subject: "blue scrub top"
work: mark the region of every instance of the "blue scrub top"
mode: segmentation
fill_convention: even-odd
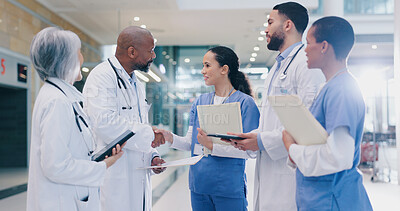
[[[245,159],[222,157],[209,155],[208,157],[204,157],[196,164],[190,167],[189,176],[189,187],[191,191],[200,194],[205,194],[233,198],[246,198],[246,192]],[[225,102],[226,103],[240,102],[242,119],[243,132],[246,133],[258,128],[260,113],[252,97],[239,91],[235,91]],[[207,93],[200,96],[191,107],[190,120],[189,126],[193,126],[191,151],[193,156],[194,145],[199,144],[197,139],[199,124],[197,112],[197,105],[209,105],[214,94],[215,93]]]
[[[370,202],[362,182],[362,177],[357,169],[360,159],[360,146],[363,132],[365,112],[365,103],[357,83],[353,76],[348,72],[338,75],[330,80],[323,88],[315,100],[310,108],[311,112],[329,134],[337,127],[346,126],[349,130],[349,132],[355,141],[355,149],[352,169],[342,171],[333,174],[315,177],[305,177],[297,168],[296,177],[296,199],[299,210],[305,210],[309,211],[316,210],[320,211],[325,210],[358,210],[367,211],[372,210]]]

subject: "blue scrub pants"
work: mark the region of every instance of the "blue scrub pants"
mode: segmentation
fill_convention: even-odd
[[[247,208],[248,204],[246,198],[231,198],[211,195],[203,194],[199,194],[192,191],[191,192],[191,200],[192,210],[195,211],[247,211]]]

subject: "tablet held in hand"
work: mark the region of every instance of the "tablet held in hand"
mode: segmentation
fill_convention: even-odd
[[[241,140],[246,139],[238,136],[233,135],[219,134],[207,134],[207,136],[219,138],[227,140]]]
[[[112,154],[112,149],[116,147],[117,143],[118,144],[121,146],[130,138],[134,135],[135,135],[135,133],[129,130],[127,130],[113,141],[106,146],[101,150],[92,156],[92,161],[100,162],[100,161],[104,160],[106,156],[111,156]]]

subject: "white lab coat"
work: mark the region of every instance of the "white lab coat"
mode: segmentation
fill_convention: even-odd
[[[284,146],[282,139],[282,133],[283,127],[268,101],[266,96],[273,95],[286,95],[290,94],[299,96],[308,108],[311,104],[318,89],[325,80],[324,76],[320,70],[307,68],[306,58],[304,48],[301,49],[290,65],[287,71],[287,77],[283,80],[279,78],[295,53],[301,45],[297,45],[291,52],[281,63],[280,71],[276,73],[273,81],[271,81],[272,77],[278,63],[275,63],[266,79],[264,87],[262,104],[260,109],[261,113],[259,128],[252,132],[259,132],[265,150],[258,152],[256,163],[254,199],[255,210],[259,211],[264,211],[268,210],[273,211],[292,211],[296,210],[295,193],[296,189],[295,180],[295,173],[286,165],[286,161],[288,154]],[[270,83],[272,83],[270,91],[268,95],[268,88]]]
[[[102,210],[107,211],[134,211],[151,210],[151,199],[152,195],[151,182],[151,170],[137,169],[151,164],[151,159],[158,154],[156,150],[150,147],[155,135],[148,123],[148,111],[150,107],[145,100],[145,87],[137,80],[137,85],[138,97],[133,85],[129,81],[129,76],[115,57],[111,57],[110,60],[116,68],[120,76],[129,90],[125,90],[121,83],[122,90],[118,87],[116,75],[108,61],[103,62],[95,67],[88,76],[83,91],[85,99],[84,104],[84,108],[93,123],[94,132],[99,146],[103,146],[110,142],[128,129],[136,133],[127,143],[123,150],[125,154],[118,161],[115,165],[111,166],[107,172],[104,184],[101,188],[101,198]],[[140,108],[143,123],[140,123],[138,104]],[[121,108],[132,106],[132,109],[123,109]],[[142,208],[145,202],[145,209]]]
[[[49,80],[59,86],[66,94],[66,96],[58,89],[46,82],[41,89],[35,102],[33,113],[28,186],[27,197],[27,211],[60,211],[89,210],[100,211],[99,188],[103,183],[106,173],[106,166],[105,162],[97,162],[91,161],[88,152],[94,148],[94,144],[89,131],[81,121],[82,133],[79,130],[75,120],[72,103],[83,100],[82,94],[71,85],[56,78],[50,78]],[[85,120],[88,124],[88,119],[78,104],[76,106],[77,111]],[[88,202],[80,201],[86,197],[88,197]]]

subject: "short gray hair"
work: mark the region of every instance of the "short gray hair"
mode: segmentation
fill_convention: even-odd
[[[32,41],[30,49],[30,56],[34,67],[42,80],[44,80],[49,77],[55,77],[64,80],[69,83],[73,83],[79,74],[80,68],[80,63],[78,53],[78,51],[81,47],[81,42],[79,38],[75,33],[55,27],[47,27],[35,35]]]

